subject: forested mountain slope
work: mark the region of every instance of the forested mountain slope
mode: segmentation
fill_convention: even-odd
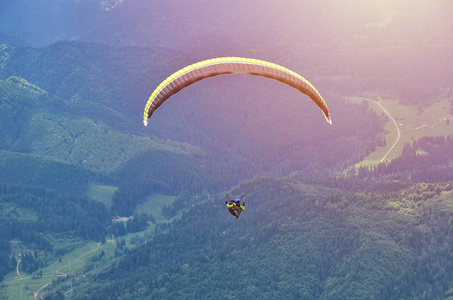
[[[60,294],[72,288],[74,299],[123,298],[178,299],[195,298],[206,299],[221,298],[250,299],[413,299],[438,299],[449,293],[452,267],[449,223],[453,221],[450,216],[453,210],[451,184],[380,184],[367,187],[352,181],[333,181],[315,182],[296,175],[285,179],[259,179],[246,199],[246,209],[238,220],[229,215],[222,199],[212,199],[197,205],[185,214],[167,230],[123,257],[111,267],[97,274],[93,274],[73,285],[64,281]]]
[[[147,129],[141,123],[144,105],[153,88],[168,74],[193,61],[186,55],[157,48],[119,48],[74,42],[60,42],[44,48],[33,48],[4,45],[1,50],[2,60],[1,77],[3,124],[8,130],[0,140],[6,143],[3,149],[52,156],[74,164],[107,173],[113,172],[133,156],[154,149],[164,149],[189,147],[185,145],[141,136],[145,135],[189,143],[197,147],[199,151],[183,150],[186,154],[207,150],[210,155],[205,157],[218,168],[218,157],[217,137],[221,144],[229,181],[235,184],[246,177],[247,166],[253,155],[252,171],[256,172],[271,158],[269,165],[280,165],[271,171],[273,175],[285,175],[299,169],[316,172],[340,169],[360,159],[378,144],[383,120],[366,107],[344,103],[337,91],[326,90],[324,95],[332,111],[335,126],[327,126],[314,105],[298,92],[267,79],[250,76],[228,76],[207,80],[183,91],[159,110]],[[363,140],[365,144],[353,142],[356,138]]]

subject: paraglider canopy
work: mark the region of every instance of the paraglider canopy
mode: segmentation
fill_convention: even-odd
[[[300,91],[311,98],[322,111],[327,122],[332,125],[330,113],[324,100],[320,94],[313,85],[300,75],[288,69],[276,64],[260,60],[240,57],[223,57],[202,61],[186,67],[176,72],[163,81],[154,91],[147,102],[144,112],[143,121],[146,127],[152,114],[169,98],[184,88],[200,80],[211,77],[225,74],[238,73],[242,73],[270,78],[284,83]]]

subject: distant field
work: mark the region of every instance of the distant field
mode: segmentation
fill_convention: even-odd
[[[413,105],[405,105],[401,104],[396,100],[380,99],[379,102],[395,120],[399,124],[398,130],[392,120],[388,121],[385,126],[386,134],[385,133],[386,147],[379,147],[362,161],[356,165],[356,167],[364,165],[369,166],[378,164],[395,142],[397,138],[397,131],[400,130],[400,138],[398,142],[388,155],[385,160],[389,161],[401,155],[405,143],[412,143],[414,140],[424,136],[445,136],[453,134],[453,120],[449,120],[449,125],[446,119],[451,117],[450,111],[451,105],[447,99],[443,99],[434,103],[430,106],[421,108]],[[385,114],[380,106],[372,100],[379,100],[362,97],[344,97],[348,101],[358,103],[365,101],[369,103],[370,108],[380,114]],[[430,124],[425,128],[421,128],[425,124]]]
[[[107,185],[90,185],[87,192],[87,197],[90,199],[98,201],[104,203],[107,208],[111,208],[113,196],[118,187],[111,186]]]
[[[103,250],[106,257],[110,257],[108,261],[100,261],[94,263],[94,268],[101,268],[110,264],[115,255],[116,243],[116,236],[114,241],[111,236],[108,236],[104,245],[90,240],[84,245],[66,254],[59,260],[43,268],[38,269],[42,272],[43,278],[32,278],[31,274],[20,272],[20,276],[17,275],[16,270],[7,274],[4,279],[0,284],[0,299],[35,299],[33,294],[39,291],[37,299],[46,293],[46,288],[51,285],[53,280],[70,275],[74,275],[81,274],[89,264],[93,264],[92,258],[99,255]],[[150,213],[156,218],[157,222],[168,221],[162,214],[163,207],[173,201],[174,197],[157,194],[148,198],[146,202],[140,205],[135,212],[138,213]],[[88,194],[88,198],[103,202],[107,207],[111,206],[111,200],[117,188],[112,186],[100,185],[94,185],[89,188]],[[117,238],[120,240],[125,240],[127,249],[131,249],[137,246],[137,241],[149,238],[142,238],[151,234],[155,227],[154,224],[151,224],[146,231],[135,233],[131,233]],[[18,261],[21,258],[15,257]]]
[[[168,219],[162,215],[162,211],[163,207],[167,205],[172,203],[175,197],[158,194],[155,194],[154,196],[148,197],[146,201],[140,205],[138,207],[134,212],[138,214],[143,213],[152,214],[155,218],[158,223],[164,221],[168,221]]]
[[[81,272],[87,260],[98,251],[100,250],[101,246],[94,242],[89,242],[84,246],[73,251],[67,254],[59,261],[57,261],[46,267],[41,269],[43,276],[42,278],[32,278],[30,274],[21,272],[19,277],[15,271],[7,274],[2,282],[5,286],[5,291],[8,299],[34,299],[33,294],[45,285],[50,283],[59,277],[63,277],[67,274],[73,274]],[[111,248],[113,253],[115,245],[110,243],[110,245],[107,243],[101,247],[104,249]],[[45,290],[39,294],[41,295]]]
[[[56,261],[48,266],[41,269],[43,278],[32,278],[31,274],[20,272],[20,278],[15,271],[8,273],[0,284],[0,299],[34,299],[34,293],[42,288],[38,296],[38,300],[46,291],[45,285],[52,283],[53,280],[68,275],[74,275],[81,274],[87,264],[90,264],[94,256],[98,256],[103,250],[106,257],[113,258],[116,246],[116,240],[113,242],[109,236],[106,243],[102,244],[90,241],[83,246],[75,249],[69,253],[65,254],[59,261]],[[129,234],[119,237],[119,241],[123,239],[127,242],[125,246],[131,249],[137,246],[130,241],[135,238],[140,237],[152,231],[154,227],[151,225],[147,231]],[[95,267],[101,268],[111,263],[110,261],[95,262]],[[16,259],[19,260],[18,256]]]

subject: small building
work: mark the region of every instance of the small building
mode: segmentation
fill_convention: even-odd
[[[420,129],[431,128],[432,127],[429,123],[425,123],[421,125],[416,128],[416,129]]]

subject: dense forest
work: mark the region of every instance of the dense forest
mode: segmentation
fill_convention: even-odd
[[[387,163],[381,163],[374,167],[368,167],[364,166],[359,168],[357,177],[361,179],[374,180],[398,180],[416,182],[444,182],[453,181],[453,136],[430,137],[423,137],[414,141],[412,144],[407,143],[404,148],[401,156]]]
[[[222,217],[227,213],[220,199],[212,199],[198,205],[186,213],[168,229],[123,257],[110,268],[77,281],[74,287],[67,281],[61,282],[62,291],[55,291],[54,296],[74,288],[73,298],[77,299],[140,298],[156,299],[165,298],[191,298],[210,299],[215,298],[260,299],[348,299],[352,298],[405,299],[438,299],[449,293],[451,280],[451,225],[452,184],[411,184],[393,183],[362,186],[358,192],[348,192],[346,188],[334,188],[336,180],[315,184],[301,181],[304,177],[295,176],[282,179],[260,179],[247,199],[245,211],[239,220]]]

